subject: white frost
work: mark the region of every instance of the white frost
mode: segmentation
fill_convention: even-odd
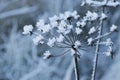
[[[76,42],[75,40],[74,47],[75,48],[79,48],[77,47],[81,46],[81,42],[77,40]]]
[[[107,15],[103,13],[101,13],[101,15],[100,19],[102,20],[107,18]]]
[[[110,31],[115,31],[117,28],[117,26],[113,24],[110,28]]]
[[[92,42],[94,40],[91,38],[90,37],[87,41],[89,46]]]
[[[25,25],[23,28],[23,34],[30,34],[31,31],[32,33],[33,27],[32,25],[31,25]]]
[[[75,28],[75,29],[77,35],[81,33],[82,31],[83,30],[79,28]]]
[[[44,59],[46,59],[51,56],[51,55],[50,51],[46,51],[44,54],[43,60]]]
[[[42,35],[38,35],[40,36],[35,36],[37,37],[33,38],[33,43],[36,45],[40,44],[39,43],[43,44],[45,42],[41,39],[44,39]]]
[[[88,33],[89,34],[91,34],[95,32],[96,31],[95,27],[94,27],[90,28],[90,29]]]
[[[57,39],[56,37],[57,42],[62,42],[64,38],[64,36],[60,34],[60,35]]]
[[[50,37],[47,43],[48,46],[52,47],[53,46],[55,41],[57,40],[53,37],[51,40]]]

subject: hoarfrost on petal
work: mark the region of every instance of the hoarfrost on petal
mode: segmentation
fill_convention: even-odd
[[[50,37],[47,43],[48,46],[52,47],[54,44],[56,40],[53,36],[52,40]]]
[[[75,31],[77,35],[81,33],[82,31],[83,30],[79,28],[75,28]]]
[[[91,38],[90,37],[87,41],[89,46],[92,42],[94,40]]]
[[[88,33],[89,34],[91,34],[95,32],[96,31],[95,27],[94,27],[90,28],[90,29]]]
[[[113,24],[110,28],[110,31],[115,31],[117,28],[117,26]]]
[[[32,33],[33,27],[32,25],[31,25],[25,25],[23,28],[23,34],[30,34],[31,31]]]
[[[43,60],[44,59],[48,59],[52,54],[51,55],[50,51],[46,51],[44,54]]]
[[[64,38],[64,36],[60,34],[60,35],[57,39],[56,37],[57,42],[62,42]]]
[[[33,38],[33,43],[36,45],[40,44],[39,43],[43,44],[44,43],[43,39],[44,39],[42,35],[38,35],[40,36],[35,36],[37,37]]]

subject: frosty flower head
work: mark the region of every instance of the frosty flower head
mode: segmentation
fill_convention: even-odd
[[[51,48],[55,47],[58,48],[63,48],[67,49],[73,53],[74,53],[76,50],[78,54],[80,49],[81,50],[87,46],[91,47],[90,45],[94,44],[92,43],[96,44],[98,39],[106,36],[111,34],[115,29],[116,31],[116,26],[114,25],[110,28],[110,32],[108,32],[100,36],[95,35],[94,37],[93,34],[94,33],[98,33],[99,29],[99,26],[93,25],[95,26],[91,26],[87,24],[91,23],[96,20],[96,21],[100,21],[108,17],[103,13],[99,14],[95,12],[88,11],[85,16],[81,17],[80,16],[77,12],[78,11],[69,12],[71,11],[67,11],[58,15],[54,15],[53,17],[48,18],[48,20],[47,22],[40,18],[36,24],[37,30],[33,31],[33,29],[32,25],[28,25],[24,26],[24,34],[30,34],[32,31],[33,35],[33,40],[34,44],[38,45],[39,44],[45,44]],[[109,46],[110,40],[105,41],[107,42],[100,43],[105,45],[105,43]],[[50,50],[48,53],[48,51],[44,53],[47,57],[50,56]]]
[[[31,25],[25,25],[23,28],[23,34],[31,34],[33,30],[33,26]]]

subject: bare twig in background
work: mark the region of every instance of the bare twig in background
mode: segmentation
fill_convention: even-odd
[[[3,19],[8,17],[21,15],[33,12],[34,12],[39,8],[37,6],[33,6],[31,7],[25,7],[13,10],[1,13],[0,14],[0,19]]]

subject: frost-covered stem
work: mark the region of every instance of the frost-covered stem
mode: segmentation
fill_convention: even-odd
[[[80,76],[78,63],[77,56],[78,58],[77,54],[77,50],[75,50],[75,54],[73,56],[74,63],[75,75],[76,80],[80,80]]]
[[[95,80],[97,67],[98,61],[99,49],[100,45],[99,44],[101,40],[101,38],[99,38],[96,45],[95,56],[94,55],[93,66],[92,76],[91,80]],[[100,23],[99,32],[98,33],[98,37],[100,37],[102,33],[103,21],[101,19]],[[104,9],[103,7],[103,11],[104,13]]]

